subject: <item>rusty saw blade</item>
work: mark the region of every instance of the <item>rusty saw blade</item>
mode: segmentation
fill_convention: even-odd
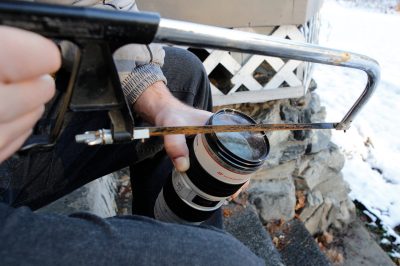
[[[260,124],[238,125],[215,125],[193,126],[185,126],[163,127],[136,127],[134,131],[134,139],[138,139],[147,138],[153,136],[160,136],[176,134],[192,135],[200,133],[201,134],[213,133],[222,132],[238,132],[247,131],[256,132],[271,131],[294,130],[301,130],[324,129],[335,129],[337,124],[338,123],[297,123],[293,124]]]

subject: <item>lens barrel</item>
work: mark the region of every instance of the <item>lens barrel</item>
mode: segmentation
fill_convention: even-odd
[[[189,149],[190,168],[184,173],[179,172],[174,169],[170,177],[164,186],[157,199],[154,209],[154,215],[156,219],[169,222],[182,223],[200,223],[208,219],[224,202],[230,196],[239,190],[250,178],[252,174],[262,166],[269,152],[269,142],[264,132],[222,132],[207,134],[199,134],[194,137],[186,138]],[[207,125],[243,125],[256,123],[251,117],[232,109],[222,109],[209,118]]]

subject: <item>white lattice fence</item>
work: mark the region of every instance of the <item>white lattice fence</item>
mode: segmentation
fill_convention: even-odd
[[[207,49],[207,50],[190,49],[201,58],[212,84],[212,90],[214,106],[237,103],[252,102],[252,103],[285,98],[294,98],[303,96],[309,83],[312,70],[312,64],[307,63],[295,60],[286,60],[281,58],[265,56],[233,53],[225,51]],[[315,43],[318,35],[318,24],[319,20],[316,16],[305,24],[300,26],[292,25],[285,25],[274,27],[268,35],[303,42]],[[256,31],[253,29],[247,28],[246,31]]]

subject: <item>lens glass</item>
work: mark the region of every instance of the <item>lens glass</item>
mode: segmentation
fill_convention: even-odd
[[[267,152],[267,147],[266,142],[262,133],[258,132],[221,132],[216,134],[217,138],[224,147],[237,156],[246,160],[255,161],[260,160],[264,158]],[[255,124],[252,120],[241,114],[234,112],[221,112],[214,116],[212,122],[213,125],[238,125]]]

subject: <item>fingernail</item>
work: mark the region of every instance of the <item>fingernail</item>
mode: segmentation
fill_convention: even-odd
[[[177,170],[181,172],[184,172],[188,170],[190,166],[189,159],[188,157],[181,157],[174,159],[174,165]]]
[[[44,74],[46,75],[42,75],[41,78],[47,80],[54,80],[54,78],[49,74]]]

